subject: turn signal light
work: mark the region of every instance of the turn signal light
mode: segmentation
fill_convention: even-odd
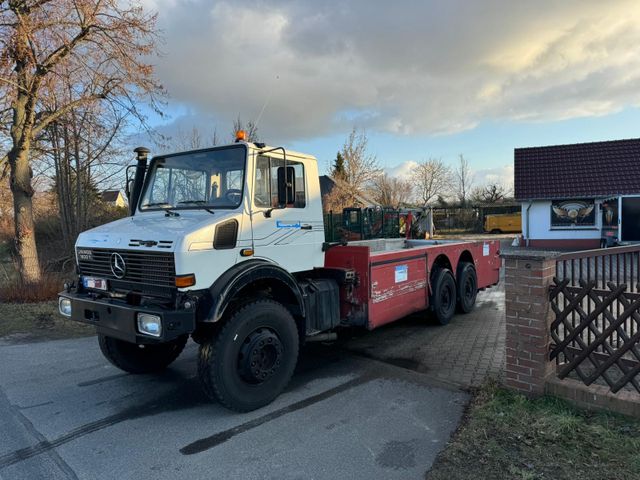
[[[247,141],[247,135],[246,131],[242,130],[237,130],[235,138],[236,142],[243,141]]]
[[[251,248],[245,248],[240,251],[240,255],[244,257],[252,256],[254,254],[254,250]]]
[[[183,288],[192,286],[196,284],[196,281],[195,274],[189,274],[185,275],[180,275],[175,277],[175,286],[179,288]]]

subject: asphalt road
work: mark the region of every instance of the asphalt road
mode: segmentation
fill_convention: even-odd
[[[0,346],[0,479],[68,479],[83,478],[154,479],[172,478],[223,479],[421,479],[460,421],[468,394],[433,380],[420,372],[369,358],[339,348],[316,345],[304,352],[293,380],[286,392],[268,407],[246,414],[236,414],[206,400],[195,377],[196,345],[191,343],[179,359],[162,375],[130,376],[109,365],[99,352],[96,338]]]

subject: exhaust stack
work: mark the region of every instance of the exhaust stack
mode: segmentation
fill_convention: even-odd
[[[129,207],[130,215],[134,215],[140,196],[147,167],[147,160],[150,150],[145,147],[138,147],[133,150],[137,156],[137,163],[133,185],[129,202]]]

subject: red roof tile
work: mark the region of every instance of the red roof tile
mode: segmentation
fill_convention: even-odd
[[[541,147],[517,148],[514,153],[514,192],[516,200],[559,199],[604,197],[628,194],[640,194],[640,139],[621,140]]]

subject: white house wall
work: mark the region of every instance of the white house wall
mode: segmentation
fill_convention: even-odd
[[[551,201],[535,201],[522,203],[522,217],[523,237],[530,239],[547,239],[551,240],[582,239],[600,239],[600,230],[601,224],[600,206],[596,203],[596,225],[593,227],[583,227],[567,228],[551,227]],[[528,224],[530,232],[527,232],[527,207],[531,205],[528,213],[529,217]]]

